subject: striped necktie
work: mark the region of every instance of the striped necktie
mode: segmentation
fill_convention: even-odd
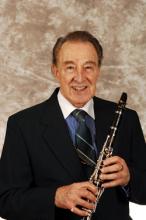
[[[86,124],[86,117],[90,117],[89,116],[84,110],[76,109],[72,112],[73,117],[77,120],[78,124],[78,126],[76,132],[76,139],[75,137],[76,143],[76,149],[78,154],[80,158],[82,163],[90,166],[93,167],[95,166],[96,158],[96,153],[94,148],[92,145],[92,137],[89,129],[87,125]]]

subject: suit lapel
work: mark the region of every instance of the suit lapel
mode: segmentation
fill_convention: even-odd
[[[63,116],[57,100],[57,91],[55,91],[51,98],[48,101],[45,112],[44,111],[43,119],[42,121],[45,126],[45,130],[44,131],[43,136],[47,142],[49,148],[54,154],[60,163],[71,177],[75,180],[83,179],[82,178],[82,171],[80,162],[78,158],[74,147],[72,143],[72,141],[70,137],[68,128]]]
[[[46,141],[49,148],[54,154],[57,159],[67,172],[75,181],[84,179],[83,178],[83,174],[81,164],[75,150],[75,148],[72,143],[72,141],[70,137],[68,128],[63,116],[60,108],[58,103],[57,96],[58,91],[56,90],[46,104],[45,110],[43,115],[42,120],[43,125],[45,128],[42,135],[45,140]],[[96,133],[96,140],[98,152],[100,152],[105,141],[110,128],[114,111],[114,108],[112,108],[106,103],[109,103],[105,101],[95,97],[94,100],[95,121]]]
[[[114,108],[112,107],[111,109],[111,105],[107,101],[100,99],[96,97],[94,97],[94,104],[95,118],[96,136],[96,141],[97,145],[98,153],[100,152],[103,146],[105,141],[106,141],[107,136],[112,122],[114,112]]]

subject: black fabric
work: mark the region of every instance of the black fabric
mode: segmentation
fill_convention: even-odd
[[[0,162],[0,216],[5,219],[12,220],[79,220],[82,218],[75,215],[69,210],[60,209],[55,207],[54,201],[56,189],[60,186],[66,185],[85,180],[81,164],[72,142],[67,125],[59,106],[57,98],[58,91],[57,89],[48,100],[38,105],[17,113],[9,118],[7,128],[5,142]],[[146,147],[145,142],[137,114],[133,111],[126,108],[121,121],[114,144],[114,150],[113,154],[120,156],[125,160],[129,167],[131,175],[129,184],[130,190],[130,201],[139,203],[146,204],[146,173]],[[129,214],[129,202],[127,198],[118,187],[112,187],[114,188],[105,190],[98,205],[94,216],[94,220],[105,220],[109,219],[116,220],[126,220],[130,219]],[[94,102],[95,120],[97,139],[97,146],[100,151],[106,138],[110,126],[112,121],[116,104],[94,97]]]

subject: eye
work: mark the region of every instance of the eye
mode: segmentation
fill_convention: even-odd
[[[75,68],[75,66],[73,65],[67,65],[66,67],[66,71],[69,72],[73,72]]]
[[[84,67],[86,71],[88,71],[93,70],[93,66],[92,65],[88,65]]]
[[[70,66],[72,65],[66,67],[68,68],[66,69],[70,70],[74,69],[74,66]]]

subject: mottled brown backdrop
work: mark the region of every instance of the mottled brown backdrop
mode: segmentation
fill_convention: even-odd
[[[136,110],[139,114],[145,137],[146,137],[146,116],[145,112],[146,106],[146,0],[0,0],[0,98],[0,152],[2,148],[7,120],[8,116],[22,109],[47,99],[58,84],[53,77],[50,70],[51,58],[51,50],[57,38],[67,32],[75,30],[87,30],[98,37],[104,49],[104,60],[101,77],[97,85],[97,95],[107,99],[117,101],[122,91],[128,92],[128,106]]]

